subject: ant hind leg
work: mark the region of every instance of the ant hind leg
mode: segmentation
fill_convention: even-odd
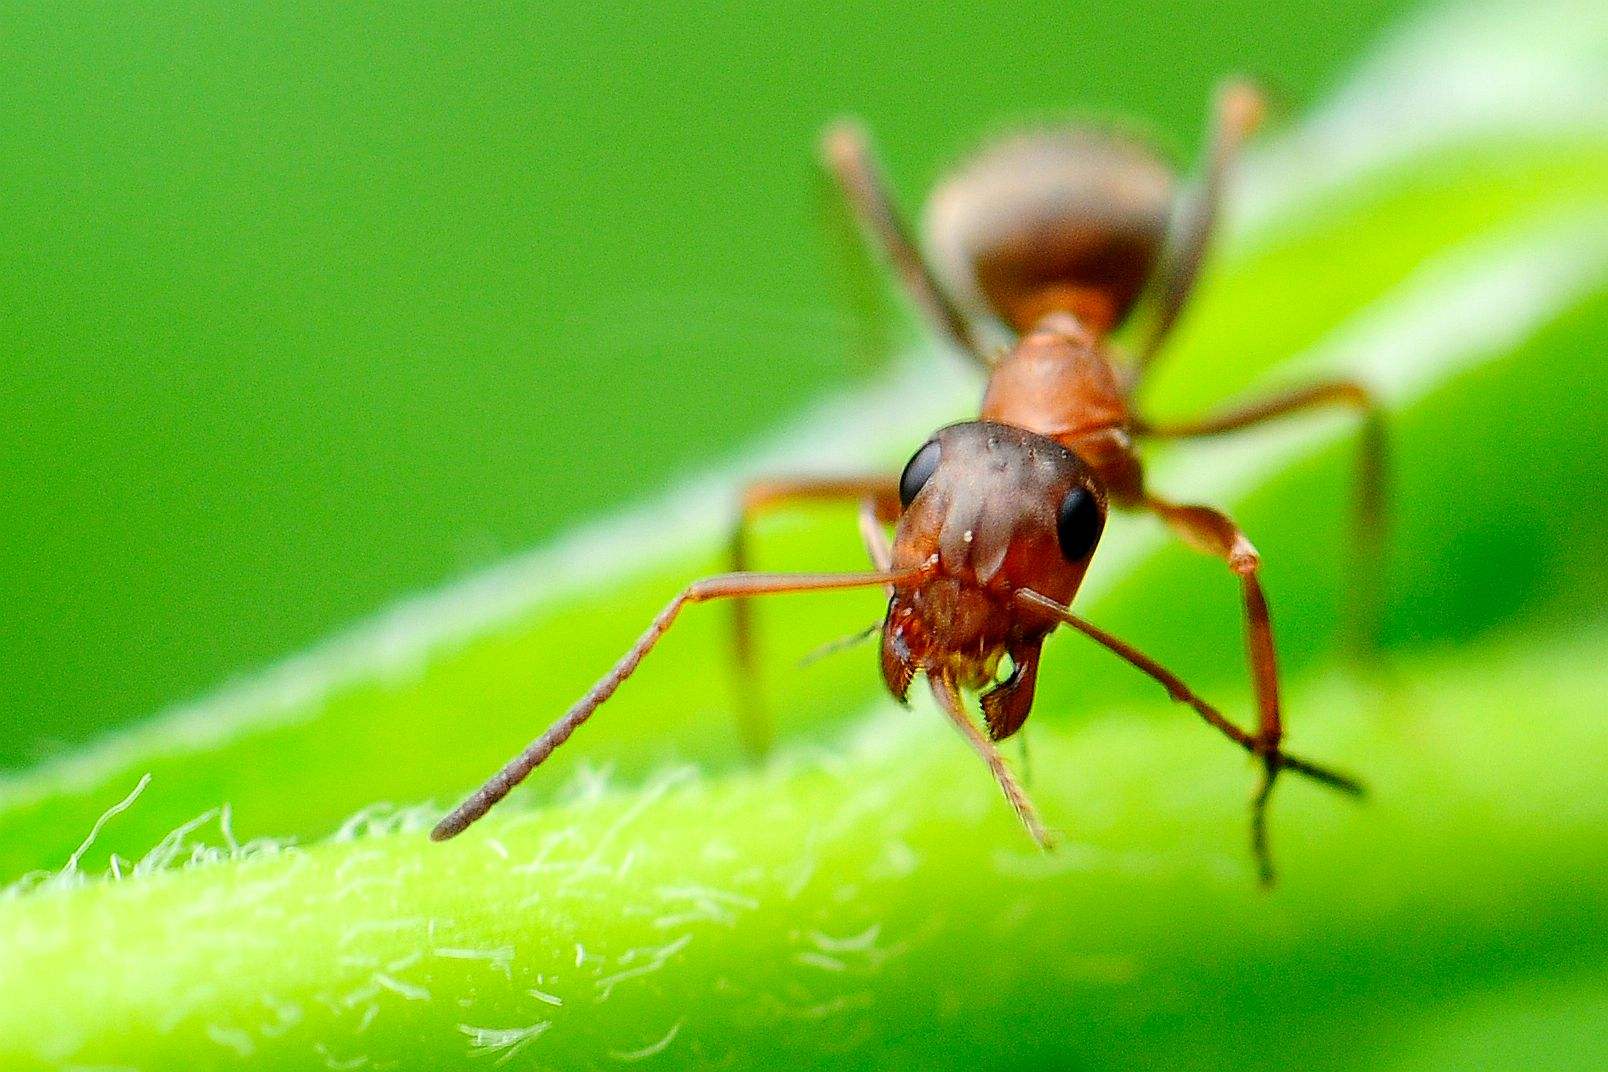
[[[970,321],[939,282],[916,245],[908,227],[897,210],[864,131],[857,123],[844,121],[826,129],[821,140],[822,159],[864,232],[892,265],[904,289],[918,307],[931,327],[950,343],[986,369],[993,364]]]
[[[1231,79],[1218,86],[1209,134],[1209,143],[1199,188],[1190,202],[1179,211],[1173,229],[1170,253],[1161,269],[1155,315],[1137,349],[1129,378],[1131,388],[1137,387],[1164,346],[1189,301],[1217,228],[1218,215],[1230,171],[1243,145],[1260,124],[1266,106],[1262,93],[1253,83],[1240,79]]]

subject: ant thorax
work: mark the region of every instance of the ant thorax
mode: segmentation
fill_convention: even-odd
[[[1020,339],[991,372],[981,411],[982,418],[1025,428],[1071,449],[1096,472],[1109,492],[1121,502],[1137,497],[1141,482],[1129,432],[1130,411],[1107,341],[1064,312],[1044,317],[1032,332]]]

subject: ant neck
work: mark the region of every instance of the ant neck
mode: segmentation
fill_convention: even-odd
[[[1107,288],[1064,282],[1045,285],[1025,294],[1022,299],[1006,311],[1008,321],[1028,335],[1045,330],[1088,332],[1101,337],[1113,330],[1120,315],[1115,299]]]

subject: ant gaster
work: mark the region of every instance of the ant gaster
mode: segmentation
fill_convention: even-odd
[[[1145,673],[1260,762],[1261,780],[1252,802],[1252,846],[1264,884],[1273,878],[1265,827],[1265,804],[1282,769],[1358,794],[1357,781],[1284,752],[1275,646],[1257,551],[1231,518],[1213,507],[1175,503],[1148,490],[1135,442],[1213,436],[1307,409],[1341,404],[1364,415],[1355,543],[1359,570],[1353,581],[1370,616],[1377,602],[1383,443],[1377,407],[1363,385],[1331,379],[1180,424],[1149,423],[1135,411],[1136,393],[1187,303],[1212,235],[1226,173],[1263,112],[1261,95],[1246,82],[1229,81],[1217,93],[1201,186],[1178,209],[1175,175],[1146,146],[1127,137],[1081,128],[1025,135],[988,148],[936,189],[925,212],[927,258],[918,251],[889,196],[862,131],[846,123],[826,132],[823,158],[865,231],[939,336],[982,366],[989,377],[978,420],[944,427],[916,451],[900,476],[778,478],[756,482],[746,490],[733,538],[734,572],[695,582],[672,600],[619,662],[556,723],[433,830],[436,840],[454,837],[506,795],[615,692],[690,602],[733,600],[737,664],[752,674],[754,645],[749,596],[881,585],[891,596],[881,631],[881,670],[888,689],[902,701],[917,674],[924,675],[939,707],[985,762],[1030,835],[1047,847],[1050,834],[994,744],[1017,732],[1031,711],[1042,643],[1058,626],[1069,625]],[[1190,546],[1225,562],[1240,586],[1258,718],[1255,730],[1241,729],[1156,661],[1069,611],[1112,508],[1151,513]],[[759,512],[791,501],[858,500],[861,528],[875,571],[857,574],[746,573],[747,526]],[[1130,356],[1121,354],[1110,338],[1147,294],[1155,307]],[[1015,341],[998,354],[986,346],[978,325],[990,321],[1009,330]],[[744,724],[750,745],[762,749],[765,738],[750,697]],[[981,728],[962,706],[962,690],[981,690]]]

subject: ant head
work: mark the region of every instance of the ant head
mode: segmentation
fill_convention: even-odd
[[[976,686],[990,678],[1002,654],[1036,644],[1056,623],[1034,620],[1011,598],[1016,589],[1028,588],[1066,605],[1081,582],[1101,534],[1106,516],[1106,493],[1084,461],[1054,441],[1009,425],[980,421],[946,426],[914,453],[900,479],[900,496],[904,509],[894,539],[894,566],[915,566],[936,558],[935,574],[917,588],[895,591],[884,630],[884,672],[895,695],[901,697],[915,671],[948,670],[957,681]]]
[[[1021,335],[1049,311],[1071,312],[1100,334],[1120,326],[1137,300],[1160,259],[1174,200],[1174,171],[1141,141],[1107,132],[1076,128],[1010,138],[986,149],[937,188],[928,201],[925,219],[926,245],[935,268],[949,289],[974,312],[994,315]]]

